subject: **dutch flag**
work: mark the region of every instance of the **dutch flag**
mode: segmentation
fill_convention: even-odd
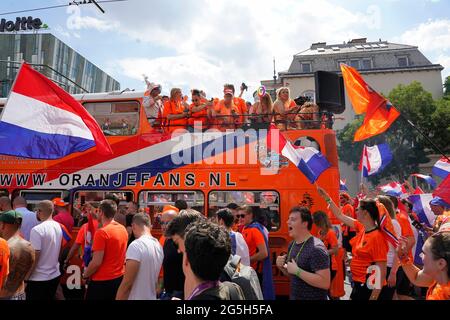
[[[359,168],[363,172],[363,176],[366,177],[376,174],[382,171],[391,161],[393,157],[388,145],[386,144],[381,144],[370,147],[364,146]]]
[[[436,162],[432,169],[432,174],[440,177],[443,179],[445,179],[448,175],[450,172],[450,162],[444,157],[441,158],[441,159]]]
[[[316,181],[321,174],[323,172],[331,166],[327,159],[316,149],[311,147],[296,147],[286,140],[280,132],[272,124],[267,136],[267,145],[268,149],[284,156],[290,160],[307,178],[312,185]]]
[[[414,176],[422,179],[426,181],[432,188],[436,188],[436,183],[434,179],[430,176],[421,174],[411,174],[411,176]]]
[[[343,191],[348,191],[348,189],[346,185],[346,179],[340,179],[340,189],[338,190]]]
[[[96,146],[99,153],[104,154],[112,154],[111,148],[98,124],[85,108],[70,95],[50,80],[23,62],[13,85],[0,121],[0,154],[37,159],[58,159],[76,152],[81,152]]]
[[[390,183],[379,187],[380,190],[389,195],[396,196],[394,197],[399,197],[407,193],[407,192],[404,186],[401,184],[397,182],[392,182]]]

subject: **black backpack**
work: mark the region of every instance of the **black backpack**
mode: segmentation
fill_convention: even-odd
[[[246,266],[240,263],[241,257],[237,255],[232,255],[225,266],[224,271],[221,278],[222,281],[229,281],[236,284],[240,286],[244,294],[246,300],[263,300],[263,296],[257,274],[253,268],[249,266]]]

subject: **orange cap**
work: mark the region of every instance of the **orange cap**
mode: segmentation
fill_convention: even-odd
[[[54,198],[52,201],[55,206],[58,206],[63,207],[69,204],[65,202],[64,201],[62,198]]]
[[[163,208],[162,213],[167,212],[165,211],[173,210],[177,212],[178,214],[179,210],[179,209],[174,206],[170,205],[165,205]]]

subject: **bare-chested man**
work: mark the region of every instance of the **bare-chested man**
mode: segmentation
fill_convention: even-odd
[[[0,288],[0,299],[21,300],[25,300],[24,279],[26,278],[32,267],[35,259],[34,250],[31,245],[31,243],[23,239],[19,234],[19,229],[22,221],[22,217],[20,213],[13,210],[9,210],[0,214],[0,236],[8,242],[8,246],[10,250],[9,267],[9,274],[2,288]]]

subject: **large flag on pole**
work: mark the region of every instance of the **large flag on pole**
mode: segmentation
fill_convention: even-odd
[[[279,154],[281,154],[290,160],[307,178],[312,185],[317,180],[321,173],[331,166],[327,159],[316,149],[311,147],[298,147],[294,146],[288,141],[284,137],[276,127],[272,125],[267,135],[267,148]]]
[[[374,90],[367,84],[359,73],[353,68],[344,64],[341,64],[341,69],[347,93],[354,109],[357,114],[366,113],[363,123],[359,129],[355,132],[354,141],[361,141],[382,133],[386,131],[390,126],[398,117],[400,113],[389,101]]]
[[[359,170],[362,170],[362,176],[366,177],[374,175],[380,172],[391,162],[393,157],[388,145],[386,144],[381,144],[370,147],[364,146],[362,156],[360,162]]]
[[[111,148],[102,131],[96,121],[79,102],[49,79],[33,69],[28,64],[23,63],[15,80],[0,120],[0,154],[39,159],[58,159],[76,152],[81,152],[96,146],[99,153],[104,154],[112,154]]]

